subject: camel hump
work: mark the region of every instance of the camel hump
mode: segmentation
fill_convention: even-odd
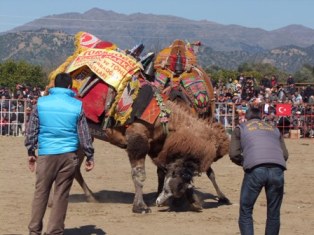
[[[190,45],[182,40],[175,40],[167,47],[163,49],[157,54],[155,62],[155,69],[162,68],[166,68],[174,72],[175,70],[175,64],[178,60],[178,56],[180,56],[182,61],[184,70],[186,70],[190,66],[197,65],[197,59]]]

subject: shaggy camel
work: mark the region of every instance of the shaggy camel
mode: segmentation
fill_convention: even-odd
[[[168,134],[164,132],[164,128],[159,119],[155,122],[155,125],[151,125],[137,118],[130,126],[126,127],[109,128],[104,131],[104,135],[100,132],[92,132],[93,136],[104,140],[121,148],[126,149],[131,166],[131,173],[135,188],[135,193],[132,212],[137,213],[147,213],[151,211],[143,199],[143,187],[146,176],[145,171],[145,156],[149,155],[158,168],[158,193],[160,193],[164,187],[164,179],[170,168],[168,166],[174,163],[182,162],[185,168],[192,173],[191,177],[198,172],[206,172],[215,187],[220,202],[230,202],[221,191],[216,183],[214,175],[210,167],[211,163],[217,160],[226,154],[228,150],[229,140],[223,128],[218,124],[209,125],[206,121],[199,119],[185,111],[178,105],[168,100],[165,105],[171,112],[168,124]],[[80,171],[77,170],[76,179],[83,189],[89,201],[95,200],[94,196],[86,184],[82,176]],[[189,161],[196,163],[194,168],[187,167]],[[185,179],[185,174],[177,175],[178,178]],[[92,131],[96,124],[91,124]],[[182,192],[188,191],[186,186]],[[172,191],[178,190],[173,187]],[[189,156],[188,160],[185,156]]]
[[[163,205],[165,201],[171,197],[176,198],[180,198],[185,197],[189,201],[192,208],[197,210],[202,208],[199,201],[194,193],[192,184],[193,176],[202,172],[206,172],[207,176],[211,179],[218,193],[219,188],[215,180],[214,173],[211,167],[213,162],[218,160],[227,153],[229,144],[229,139],[225,132],[225,130],[221,124],[215,123],[210,125],[206,123],[199,125],[199,123],[194,123],[190,126],[184,127],[177,131],[178,136],[170,136],[165,142],[163,150],[155,161],[156,165],[167,165],[167,170],[164,179],[164,183],[162,191],[157,198],[156,203],[158,206]],[[229,204],[229,200],[225,196],[219,197],[219,202]],[[180,150],[179,152],[171,146],[180,145]],[[184,134],[191,132],[191,128],[193,130],[192,134]],[[197,128],[204,128],[202,130]]]
[[[202,68],[198,65],[196,55],[190,43],[188,44],[181,40],[176,40],[167,48],[165,48],[158,53],[155,62],[155,66],[156,72],[154,77],[155,79],[155,84],[160,91],[168,95],[170,100],[172,100],[191,113],[196,115],[201,118],[206,119],[209,123],[213,123],[214,117],[215,104],[214,101],[214,90],[210,78]],[[214,179],[215,179],[214,171],[209,167],[206,173],[213,183],[218,192],[219,189]],[[164,171],[158,168],[157,172],[161,181],[165,178]],[[162,187],[162,182],[158,185]],[[161,188],[158,188],[158,192],[160,192]]]

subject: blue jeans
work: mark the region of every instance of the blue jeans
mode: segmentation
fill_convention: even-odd
[[[253,219],[252,214],[255,203],[263,187],[265,187],[266,196],[267,200],[267,219],[265,233],[267,235],[274,235],[279,234],[280,224],[280,209],[283,197],[284,187],[284,174],[283,170],[279,167],[267,167],[261,166],[256,168],[249,172],[245,173],[242,185],[240,199],[240,207],[239,226],[241,235],[253,235],[254,233]]]

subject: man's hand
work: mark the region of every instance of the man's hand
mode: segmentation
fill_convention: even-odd
[[[34,171],[36,167],[36,164],[37,156],[29,156],[28,159],[28,166],[31,172],[35,172]]]
[[[235,156],[232,158],[230,158],[232,162],[239,166],[243,166],[243,156],[241,155],[237,155],[239,156]]]
[[[90,161],[86,160],[85,165],[85,169],[87,172],[92,170],[94,167],[94,161],[92,160],[88,160]]]

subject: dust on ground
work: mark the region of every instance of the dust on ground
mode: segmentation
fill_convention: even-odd
[[[154,203],[157,186],[156,168],[148,157],[146,163],[147,178],[144,187],[145,199],[152,209],[152,214],[132,214],[132,204],[134,193],[134,187],[131,178],[129,162],[125,151],[102,141],[96,140],[94,144],[96,150],[95,159],[95,169],[91,172],[83,174],[88,184],[100,201],[96,203],[86,203],[81,187],[75,181],[71,191],[67,217],[65,222],[66,228],[65,235],[90,235],[94,234],[101,235],[105,234],[114,235],[159,235],[164,234],[179,235],[206,234],[229,235],[240,234],[237,223],[238,217],[240,187],[243,175],[242,169],[231,162],[227,156],[213,164],[219,186],[232,203],[232,205],[219,205],[215,198],[216,192],[205,174],[195,178],[195,184],[198,194],[202,197],[204,208],[202,212],[170,212],[164,207],[156,207]],[[30,218],[31,204],[34,189],[35,175],[28,170],[26,151],[23,144],[24,138],[18,137],[0,137],[1,162],[0,181],[0,234],[28,234],[27,227]],[[314,139],[301,139],[297,140],[285,139],[290,155],[287,165],[288,169],[285,173],[285,190],[284,199],[281,211],[281,234],[292,235],[313,234],[314,224],[314,210],[313,206],[314,184]],[[264,234],[266,214],[266,199],[263,191],[254,207],[254,223],[256,234]],[[49,215],[49,208],[45,217],[45,223]]]

